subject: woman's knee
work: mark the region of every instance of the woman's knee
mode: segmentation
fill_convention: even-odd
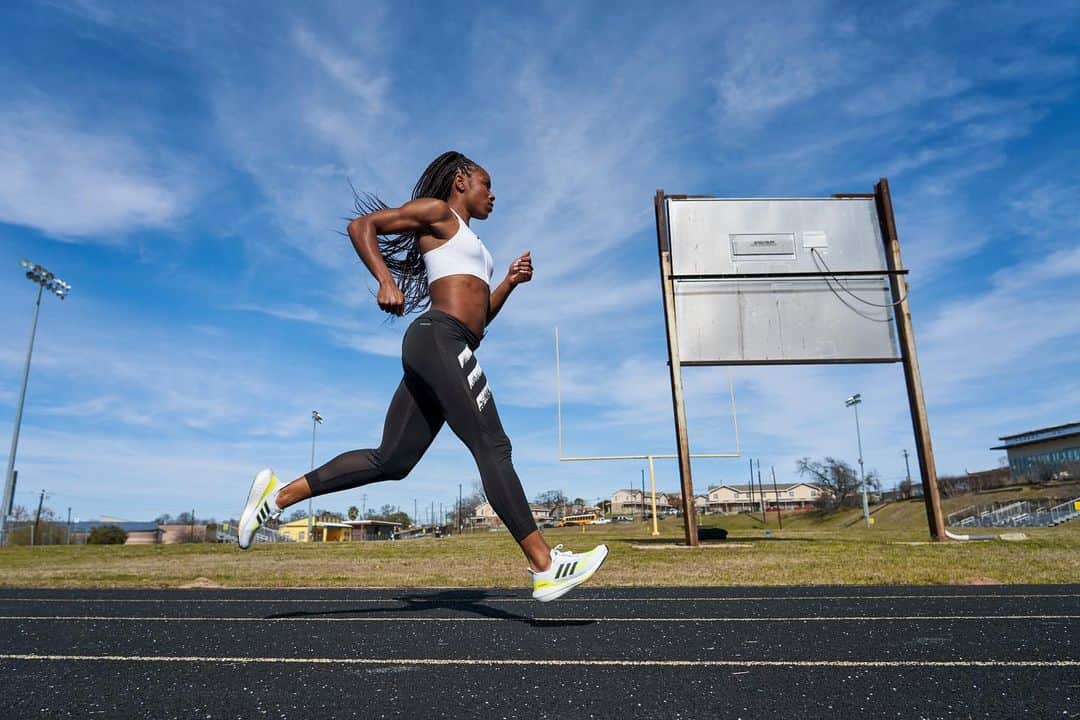
[[[382,475],[388,480],[400,480],[406,477],[420,460],[420,455],[412,453],[395,452],[386,454],[380,453],[379,466]]]
[[[472,449],[474,455],[478,460],[483,456],[487,456],[499,461],[510,461],[512,454],[512,445],[508,436],[503,432],[496,432],[494,433],[485,433],[481,435],[478,441]]]

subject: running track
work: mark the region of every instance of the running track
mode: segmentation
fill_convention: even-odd
[[[451,589],[125,590],[0,590],[0,718],[217,718],[667,718],[1080,718],[1080,585],[1047,586],[581,589],[551,604],[534,603],[523,591]]]

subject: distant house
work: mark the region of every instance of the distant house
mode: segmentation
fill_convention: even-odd
[[[217,542],[218,525],[214,524],[194,523],[170,523],[159,525],[162,532],[161,542],[165,544],[173,544],[189,542]]]
[[[393,539],[395,534],[401,526],[401,523],[378,520],[348,520],[344,523],[352,527],[351,542],[361,542]]]
[[[652,512],[652,496],[650,492],[643,493],[639,490],[627,489],[621,489],[614,492],[611,497],[611,513],[615,515],[635,515]],[[667,495],[658,491],[656,495],[657,512],[662,513],[672,508]]]
[[[473,526],[479,528],[494,528],[501,527],[503,524],[496,514],[490,503],[485,502],[477,506],[471,519]],[[552,513],[545,505],[533,503],[529,503],[529,507],[534,521],[540,524],[552,519]]]
[[[713,514],[734,513],[760,510],[763,500],[767,510],[779,509],[789,511],[811,510],[823,491],[819,486],[809,483],[795,483],[779,484],[774,488],[771,483],[766,483],[763,489],[757,486],[728,484],[713,487],[708,491],[707,512]]]
[[[394,531],[400,527],[400,523],[376,520],[349,520],[341,521],[331,518],[315,518],[312,522],[312,528],[310,536],[308,530],[308,518],[303,518],[281,525],[278,529],[279,533],[290,540],[298,542],[314,542],[331,543],[360,542],[393,539]]]
[[[309,535],[309,518],[302,518],[278,526],[278,533],[292,541],[301,542],[347,542],[351,540],[352,534],[352,526],[344,522],[328,518],[315,518],[311,520],[312,528]]]

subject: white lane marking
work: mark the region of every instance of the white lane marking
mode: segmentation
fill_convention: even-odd
[[[414,598],[404,600],[400,597],[372,598],[330,598],[326,599],[306,598],[145,598],[51,598],[29,597],[0,597],[0,604],[7,602],[43,602],[74,603],[78,602],[125,603],[158,603],[169,602],[192,603],[269,603],[284,604],[307,603],[380,603],[393,602],[453,604],[536,603],[532,598],[520,598],[480,597],[469,599]],[[559,603],[622,602],[725,602],[798,601],[829,600],[856,600],[863,601],[912,599],[917,600],[956,599],[1007,599],[1050,598],[1071,599],[1080,598],[1080,594],[986,594],[980,595],[958,594],[936,595],[899,595],[851,596],[834,595],[826,596],[759,596],[725,597],[594,597],[561,598]],[[243,589],[229,589],[230,593]],[[288,590],[297,588],[282,588]]]
[[[136,616],[0,616],[0,621],[84,621],[213,622],[217,621],[228,622],[500,622],[513,619],[544,623],[593,621],[593,622],[812,622],[859,621],[887,622],[892,621],[916,621],[1059,620],[1079,620],[1080,615],[953,615],[923,616],[848,616],[738,617],[547,617],[522,618],[382,616],[378,617],[225,617],[201,616],[184,617]]]
[[[0,654],[0,660],[132,662],[203,662],[261,664],[278,663],[301,664],[356,665],[424,665],[447,666],[474,665],[533,666],[635,666],[672,667],[933,667],[996,667],[1035,668],[1080,667],[1080,660],[1050,660],[1028,661],[984,660],[925,661],[913,660],[876,661],[840,660],[655,660],[479,659],[399,658],[353,658],[331,657],[327,658],[208,656],[153,656]]]

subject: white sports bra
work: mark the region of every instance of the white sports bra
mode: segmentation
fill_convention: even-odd
[[[461,219],[451,207],[452,212],[459,222],[459,229],[448,241],[422,255],[426,268],[429,285],[436,280],[449,275],[466,274],[478,277],[489,284],[493,273],[493,258],[479,238]]]

